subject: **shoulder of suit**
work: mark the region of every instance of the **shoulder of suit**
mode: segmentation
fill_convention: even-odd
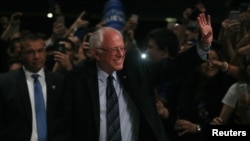
[[[60,73],[54,72],[47,70],[45,70],[45,77],[47,74],[48,77],[52,77],[58,79],[63,79],[64,77],[64,75]]]
[[[86,60],[88,61],[79,62],[81,63],[77,64],[71,72],[77,73],[78,71],[79,73],[85,71],[89,68],[93,68],[96,67],[96,61],[94,60]]]
[[[7,83],[9,81],[16,80],[19,73],[20,75],[21,71],[22,70],[14,70],[12,71],[6,72],[2,74],[1,74],[0,78],[0,82]]]

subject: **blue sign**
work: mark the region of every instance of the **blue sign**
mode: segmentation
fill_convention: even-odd
[[[121,30],[123,27],[125,23],[125,16],[124,12],[123,5],[120,0],[108,0],[104,7],[103,16],[103,26],[106,26],[116,28],[117,30]]]

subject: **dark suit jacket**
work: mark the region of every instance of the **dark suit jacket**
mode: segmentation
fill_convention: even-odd
[[[24,141],[30,141],[32,129],[32,115],[31,104],[28,91],[28,87],[26,81],[25,74],[22,68],[18,70],[6,73],[1,76],[0,81],[0,140],[17,141],[17,140]],[[47,111],[48,133],[48,138],[49,140],[55,130],[54,127],[55,120],[54,115],[56,110],[56,106],[58,101],[58,98],[61,93],[62,88],[63,76],[53,73],[49,72],[45,70],[45,75],[47,90]]]
[[[130,97],[133,101],[139,110],[140,119],[139,130],[139,140],[144,141],[167,141],[168,139],[162,122],[156,111],[155,100],[153,88],[154,84],[162,80],[168,79],[168,76],[171,76],[173,72],[172,61],[163,61],[156,63],[151,63],[147,61],[142,61],[138,53],[139,52],[131,52],[126,54],[126,58],[124,64],[124,68],[120,71],[117,72],[119,78],[124,88],[128,93]],[[62,110],[63,117],[67,117],[72,120],[64,121],[60,128],[68,127],[68,126],[72,125],[71,129],[72,133],[72,140],[98,141],[100,129],[100,109],[98,85],[97,72],[96,62],[92,60],[83,63],[72,71],[66,76],[64,85],[65,89],[64,97],[63,95],[64,100],[60,100],[65,107]],[[194,56],[199,59],[198,55]]]

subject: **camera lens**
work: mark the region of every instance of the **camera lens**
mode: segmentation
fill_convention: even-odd
[[[65,52],[65,45],[63,44],[58,44],[57,49],[59,51],[63,53]]]

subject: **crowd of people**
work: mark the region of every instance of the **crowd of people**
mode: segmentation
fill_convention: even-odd
[[[192,8],[187,8],[183,13],[182,23],[172,27],[156,27],[145,35],[146,48],[144,49],[147,55],[146,59],[141,58],[142,50],[137,43],[135,36],[138,22],[131,17],[126,20],[124,27],[120,30],[110,26],[104,26],[101,20],[96,26],[90,28],[90,22],[82,18],[85,12],[81,13],[68,29],[65,24],[65,19],[58,3],[55,7],[54,16],[53,31],[49,38],[43,34],[20,30],[22,12],[14,12],[9,19],[5,16],[1,16],[0,64],[0,140],[49,141],[71,141],[75,140],[102,141],[120,140],[137,141],[193,141],[208,140],[207,135],[211,126],[226,125],[248,125],[250,121],[250,6],[244,10],[240,9],[239,17],[233,18],[229,16],[222,20],[218,38],[214,38],[214,30],[212,25],[213,17],[206,12],[206,6],[200,2]],[[37,98],[38,93],[42,95]],[[34,75],[39,75],[36,79]]]

